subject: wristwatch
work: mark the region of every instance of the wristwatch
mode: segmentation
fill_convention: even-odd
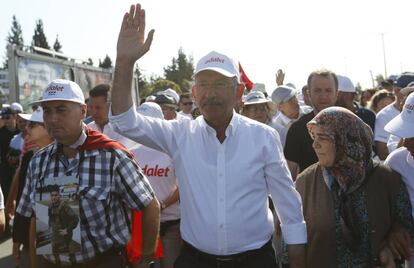
[[[166,207],[165,203],[163,202],[161,202],[160,207],[161,205],[161,210],[165,209]]]

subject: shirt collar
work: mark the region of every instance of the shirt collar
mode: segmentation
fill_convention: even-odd
[[[230,122],[225,131],[226,137],[228,137],[234,134],[236,130],[238,125],[239,125],[240,115],[238,114],[233,110],[233,113],[232,118]],[[203,116],[199,116],[196,120],[199,120],[200,125],[205,129],[208,133],[216,135],[216,133],[215,129],[210,126],[205,120]]]
[[[83,125],[83,129],[80,135],[80,136],[76,142],[68,146],[71,148],[75,149],[82,145],[86,140],[87,136],[87,127],[84,123]],[[53,155],[57,153],[62,148],[62,144],[61,144],[56,141],[55,141],[52,146],[50,153],[50,155]]]
[[[280,119],[284,125],[287,125],[292,121],[294,120],[289,118],[281,112],[279,114]]]

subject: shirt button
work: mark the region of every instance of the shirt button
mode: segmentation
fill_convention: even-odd
[[[221,224],[218,226],[222,229],[223,228],[223,224]]]
[[[222,198],[220,198],[220,202],[223,202],[225,200]]]
[[[219,173],[219,177],[222,177],[224,175],[221,173]]]

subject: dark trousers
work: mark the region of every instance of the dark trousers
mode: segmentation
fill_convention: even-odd
[[[174,268],[195,268],[193,267],[202,268],[250,268],[277,268],[274,250],[270,241],[262,247],[263,248],[229,256],[218,256],[212,255],[199,251],[184,241],[184,243],[181,252],[174,264]]]

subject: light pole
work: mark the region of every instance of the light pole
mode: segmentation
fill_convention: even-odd
[[[384,33],[381,33],[382,41],[383,54],[384,68],[384,79],[387,79],[387,73],[386,58],[385,48]]]

